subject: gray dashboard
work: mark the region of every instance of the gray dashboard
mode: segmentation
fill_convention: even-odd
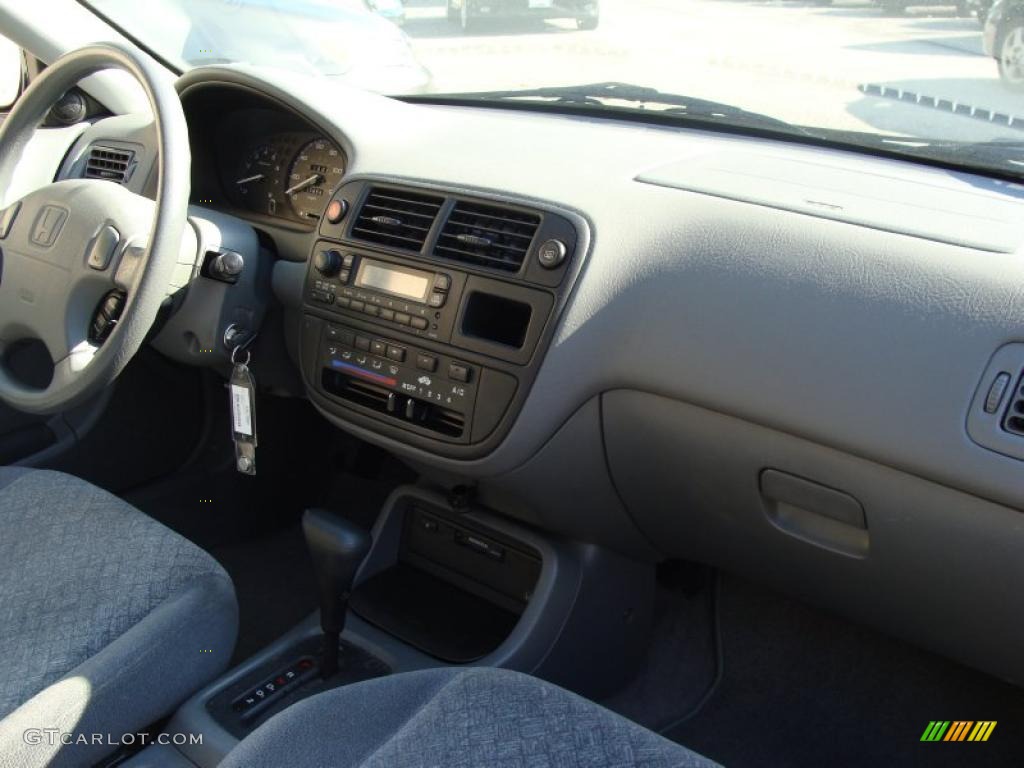
[[[984,449],[972,442],[964,429],[968,408],[988,361],[1003,344],[1024,338],[1024,260],[1016,253],[976,249],[639,181],[636,177],[671,164],[755,152],[775,156],[832,158],[838,166],[857,164],[869,196],[872,172],[926,189],[935,185],[977,193],[1024,214],[1021,190],[985,178],[837,151],[799,148],[773,142],[575,118],[411,105],[355,91],[324,92],[324,83],[231,67],[194,70],[181,85],[204,81],[247,84],[335,129],[338,140],[351,147],[350,173],[436,184],[558,204],[589,221],[593,239],[579,280],[513,435],[488,458],[468,463],[437,463],[459,473],[494,475],[521,465],[590,397],[615,388],[633,388],[658,392],[779,429],[1015,505],[1024,505],[1021,463]],[[945,227],[943,208],[917,207],[917,229]],[[433,456],[388,445],[411,458],[433,464]]]
[[[965,607],[977,636],[1024,638],[1024,622],[1009,613],[1007,597],[1024,587],[1024,461],[1013,455],[1018,437],[987,440],[966,427],[991,382],[989,364],[1004,345],[1024,341],[1024,188],[984,177],[848,152],[736,136],[574,117],[405,103],[286,73],[232,66],[196,69],[182,77],[178,88],[217,87],[252,90],[305,118],[345,150],[349,179],[369,178],[563,210],[579,220],[579,269],[523,405],[507,436],[483,457],[449,457],[324,411],[339,426],[404,458],[439,483],[473,482],[495,508],[556,532],[600,542],[638,557],[683,556],[738,568],[1004,676],[1024,681],[1023,663],[962,631],[938,640],[944,607]],[[274,266],[274,293],[285,309],[290,344],[299,344],[306,263],[316,235],[291,234]],[[766,470],[792,477],[779,488],[766,486]],[[949,587],[932,598],[919,596],[931,579]],[[975,430],[999,430],[1000,424],[974,415]],[[977,592],[993,582],[1007,587],[981,599]],[[959,563],[962,583],[947,577]],[[913,599],[914,615],[900,609]]]

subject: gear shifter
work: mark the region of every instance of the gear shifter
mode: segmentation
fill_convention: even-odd
[[[307,509],[303,517],[303,529],[319,586],[321,621],[325,644],[321,674],[326,680],[337,671],[340,635],[344,628],[348,603],[356,573],[370,550],[372,538],[366,531],[350,522],[324,509]]]

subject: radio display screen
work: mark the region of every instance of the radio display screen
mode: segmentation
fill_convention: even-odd
[[[416,302],[425,302],[433,280],[434,274],[401,268],[363,258],[361,261],[355,282],[356,286],[380,291]]]

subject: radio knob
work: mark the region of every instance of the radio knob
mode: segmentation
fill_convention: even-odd
[[[335,250],[322,250],[315,255],[313,265],[318,272],[326,277],[332,277],[338,274],[341,270],[343,262],[341,254]]]

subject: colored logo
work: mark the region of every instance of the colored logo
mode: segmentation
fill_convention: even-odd
[[[939,741],[956,742],[970,741],[975,742],[988,741],[998,721],[930,721],[919,741],[926,742],[935,742]]]

